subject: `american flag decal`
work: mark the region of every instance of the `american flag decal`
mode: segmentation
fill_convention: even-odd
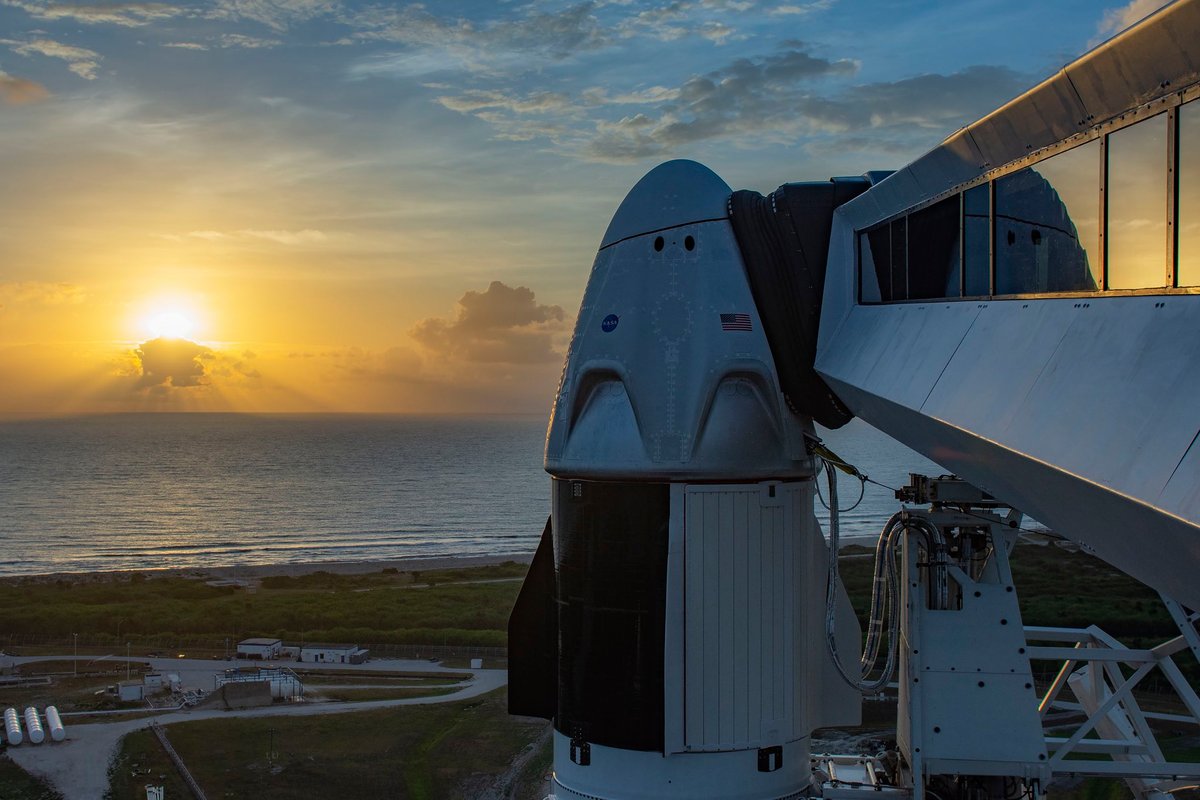
[[[724,331],[752,331],[752,325],[750,315],[743,313],[724,313],[720,315],[721,326]]]

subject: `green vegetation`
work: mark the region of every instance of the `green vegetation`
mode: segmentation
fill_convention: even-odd
[[[1175,635],[1177,631],[1155,591],[1091,556],[1081,552],[1069,552],[1054,546],[1019,544],[1014,550],[1011,562],[1024,625],[1085,627],[1098,623],[1109,633],[1130,643],[1135,636],[1161,640]],[[873,564],[872,551],[865,547],[854,546],[843,549],[840,571],[855,610],[864,624],[868,615]]]
[[[12,652],[23,636],[56,637],[67,645],[78,632],[81,647],[114,647],[130,640],[143,651],[157,643],[208,641],[266,636],[294,641],[505,646],[508,616],[527,565],[509,562],[500,565],[423,572],[416,583],[412,574],[393,572],[346,575],[318,572],[306,576],[265,578],[257,589],[226,585],[215,586],[189,578],[132,576],[122,580],[72,582],[25,579],[0,583],[0,606],[6,610],[0,625],[0,647]]]
[[[62,795],[45,782],[29,774],[9,759],[6,755],[0,754],[0,798],[7,800],[62,800]]]
[[[545,722],[509,717],[503,689],[469,701],[324,716],[221,719],[174,724],[167,728],[169,739],[210,798],[242,798],[383,797],[418,800],[468,796],[505,773],[512,761],[545,730]],[[151,776],[166,775],[167,797],[188,796],[150,731],[137,731],[126,737],[111,770],[111,798],[134,798]]]

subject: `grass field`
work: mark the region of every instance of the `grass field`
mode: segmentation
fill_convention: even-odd
[[[113,647],[132,640],[136,651],[139,642],[229,637],[234,642],[247,637],[266,636],[296,641],[505,646],[507,618],[528,566],[513,562],[498,565],[408,573],[389,571],[356,575],[343,575],[320,571],[300,577],[266,577],[257,589],[226,585],[216,586],[181,577],[147,577],[138,573],[103,582],[52,582],[30,579],[0,582],[0,606],[6,610],[0,625],[0,646],[13,653],[14,647],[5,638],[25,634],[60,637],[67,643],[76,632],[83,642],[111,642]]]
[[[481,697],[462,702],[323,716],[213,720],[174,724],[166,729],[171,741],[209,798],[246,798],[383,797],[403,799],[469,798],[504,774],[511,762],[545,729],[545,723],[508,716],[503,689]],[[110,796],[115,800],[137,797],[148,778],[166,774],[166,797],[188,797],[152,733],[143,730],[126,737],[112,770]],[[530,778],[540,782],[540,772]]]

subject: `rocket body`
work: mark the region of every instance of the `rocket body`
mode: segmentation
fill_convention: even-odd
[[[554,795],[558,798],[713,798],[754,800],[794,796],[809,784],[808,737],[815,727],[858,722],[859,696],[836,677],[824,643],[826,548],[813,512],[815,467],[803,441],[813,422],[788,410],[726,209],[730,187],[694,161],[673,161],[657,167],[639,182],[621,204],[601,243],[580,310],[547,434],[545,468],[553,478],[551,523],[513,616],[514,629],[533,603],[532,578],[539,571],[554,604],[542,604],[545,629],[555,631],[544,662],[553,684],[539,708],[554,720]],[[843,591],[838,594],[839,650],[850,660],[859,650],[858,627]],[[520,655],[510,667],[520,684]]]

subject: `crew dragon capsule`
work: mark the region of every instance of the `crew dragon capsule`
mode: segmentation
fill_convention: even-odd
[[[805,447],[814,419],[836,427],[850,416],[811,368],[832,210],[867,187],[862,178],[785,185],[769,196],[732,191],[718,176],[694,161],[671,161],[648,172],[623,201],[603,237],[584,296],[548,428],[544,467],[552,476],[551,516],[510,620],[510,712],[554,721],[554,798],[573,799],[714,798],[748,800],[792,797],[810,784],[808,736],[817,727],[858,723],[861,695],[839,678],[825,640],[827,549],[814,513],[816,462]],[[838,585],[834,610],[839,654],[848,666],[857,664],[861,633],[843,588]]]

